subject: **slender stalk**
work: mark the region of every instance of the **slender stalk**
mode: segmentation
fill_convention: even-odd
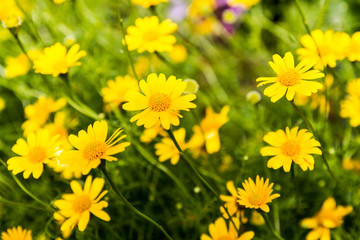
[[[309,25],[305,17],[305,15],[302,9],[298,0],[295,0],[296,7],[301,17],[306,30],[311,37],[311,30]]]
[[[31,64],[33,65],[33,63],[29,56],[28,56],[27,52],[24,47],[19,38],[17,33],[15,31],[17,30],[9,29],[10,32],[13,36],[21,50],[25,55],[28,59]]]
[[[271,223],[267,214],[267,213],[264,212],[260,210],[257,211],[262,215],[264,219],[266,224],[275,237],[280,240],[284,240],[278,232],[276,232]]]
[[[111,188],[120,200],[124,201],[125,204],[136,214],[148,221],[154,225],[165,235],[167,239],[172,240],[173,240],[171,236],[167,233],[163,227],[155,221],[146,215],[141,212],[132,205],[118,189],[112,179],[108,173],[106,169],[105,160],[102,160],[102,161],[98,168],[103,174],[109,184],[110,184]]]
[[[0,202],[1,204],[14,206],[26,208],[31,208],[36,209],[42,211],[47,211],[43,208],[35,205],[25,203],[12,201],[5,199],[1,197],[0,198]]]
[[[292,177],[294,182],[296,194],[296,209],[298,215],[300,212],[300,198],[298,184],[296,177],[295,171],[295,167],[294,164],[291,168]]]
[[[183,152],[176,139],[171,129],[167,130],[167,133],[168,131],[170,137],[178,150],[183,159],[188,163],[197,176],[209,190],[213,193],[217,200],[220,206],[223,207],[223,208],[228,216],[229,219],[238,233],[240,229],[237,227],[232,218],[230,214],[224,204],[221,200],[218,193],[214,190],[214,189],[201,175],[197,170],[192,162],[188,156]]]
[[[315,27],[317,29],[319,29],[321,26],[325,16],[326,11],[327,12],[330,0],[329,2],[329,0],[325,0],[325,1],[321,10],[318,17]]]

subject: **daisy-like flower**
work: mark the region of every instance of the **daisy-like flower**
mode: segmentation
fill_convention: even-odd
[[[9,170],[12,170],[14,175],[23,172],[23,176],[26,180],[32,173],[34,178],[38,179],[41,175],[43,171],[43,163],[47,164],[52,158],[58,156],[59,150],[58,136],[51,136],[47,130],[40,130],[35,133],[30,133],[27,138],[27,141],[21,138],[17,140],[16,144],[12,147],[12,151],[21,156],[17,156],[10,158],[7,162]]]
[[[61,231],[66,231],[74,228],[77,224],[79,231],[84,231],[86,228],[90,219],[90,213],[101,219],[105,221],[110,221],[110,216],[102,209],[107,207],[108,203],[104,200],[100,201],[108,191],[102,191],[105,182],[104,179],[96,178],[92,182],[92,176],[89,175],[86,179],[83,190],[80,183],[74,180],[70,183],[73,194],[63,194],[61,199],[55,201],[53,205],[60,210],[53,215],[56,220],[62,220],[66,219],[61,226]]]
[[[164,74],[157,75],[154,73],[147,76],[147,81],[142,80],[138,83],[142,92],[130,90],[125,96],[125,98],[128,102],[123,105],[123,109],[130,111],[144,110],[141,112],[134,116],[129,120],[132,122],[137,121],[138,126],[144,125],[145,128],[150,128],[160,121],[163,128],[167,130],[170,129],[170,125],[179,126],[179,118],[183,117],[179,113],[180,110],[189,111],[189,108],[196,108],[196,104],[190,102],[197,97],[193,94],[182,95],[186,87],[187,83],[179,79],[174,76],[170,76],[167,80]]]
[[[133,0],[131,1],[134,5],[135,4],[139,5],[145,8],[149,8],[150,6],[154,6],[159,4],[160,3],[164,2],[168,2],[168,0]]]
[[[305,240],[315,240],[319,239],[324,240],[331,240],[330,233],[330,229],[338,227],[342,225],[344,216],[345,216],[352,212],[353,208],[352,206],[346,206],[346,207],[339,205],[337,207],[334,198],[330,198],[326,199],[323,204],[321,209],[314,217],[310,218],[306,218],[302,220],[300,224],[304,228],[314,229],[308,233]]]
[[[259,208],[266,212],[270,212],[269,206],[266,204],[269,203],[274,199],[280,197],[280,194],[271,194],[273,191],[272,187],[274,183],[269,184],[269,178],[264,183],[264,178],[260,178],[257,174],[256,179],[256,183],[250,178],[242,183],[244,189],[238,188],[238,204],[243,205],[247,208],[257,209]]]
[[[348,47],[347,56],[349,60],[349,61],[353,62],[356,61],[360,61],[360,32],[355,32],[352,36]]]
[[[55,77],[59,75],[59,74],[63,74],[68,73],[70,67],[76,66],[80,66],[82,62],[79,62],[79,59],[87,55],[85,51],[80,51],[79,52],[80,48],[79,44],[75,44],[70,48],[68,52],[65,46],[58,42],[58,43],[44,49],[42,55],[41,53],[34,62],[34,66],[35,72],[48,75],[52,75]]]
[[[163,162],[170,159],[171,164],[175,165],[176,164],[177,164],[180,158],[180,152],[179,152],[171,138],[167,137],[166,137],[162,139],[161,143],[159,143],[155,144],[155,148],[156,150],[155,154],[159,156],[159,162]],[[174,136],[178,143],[181,149],[184,150],[186,149],[186,145],[185,140],[186,131],[183,127],[173,132]]]
[[[69,140],[72,145],[79,150],[70,150],[62,152],[60,156],[60,164],[68,164],[71,169],[72,167],[74,171],[81,170],[83,175],[88,174],[91,169],[96,168],[100,165],[102,159],[109,161],[117,161],[117,157],[110,156],[124,151],[126,147],[131,144],[128,142],[117,143],[126,137],[126,135],[120,136],[123,130],[119,128],[114,132],[110,138],[106,140],[108,132],[108,125],[106,121],[96,121],[93,125],[89,124],[87,131],[81,130],[78,134],[78,136],[72,135],[69,136]]]
[[[283,168],[286,173],[290,171],[292,162],[297,164],[301,167],[303,171],[309,170],[313,170],[314,166],[314,157],[310,154],[316,154],[321,155],[322,153],[318,147],[320,147],[320,143],[313,138],[313,134],[306,129],[302,129],[298,131],[299,127],[295,127],[290,130],[287,126],[285,132],[281,129],[274,132],[270,132],[264,136],[263,140],[272,146],[262,147],[260,151],[262,156],[275,156],[268,160],[267,167],[275,169]]]
[[[309,96],[313,93],[315,93],[322,88],[322,84],[318,82],[312,81],[308,81],[306,80],[316,79],[324,77],[324,74],[317,70],[312,70],[308,71],[315,63],[311,63],[307,61],[302,61],[294,68],[294,60],[293,55],[288,51],[282,59],[278,54],[273,55],[273,62],[269,62],[270,66],[277,75],[276,77],[261,77],[256,79],[257,82],[259,82],[258,87],[272,82],[271,86],[267,87],[264,91],[264,95],[271,97],[271,101],[274,102],[278,101],[282,97],[286,94],[286,98],[290,101],[294,99],[295,93],[303,94],[304,95]]]
[[[150,128],[144,129],[143,133],[140,137],[140,141],[145,143],[149,143],[152,141],[159,135],[164,137],[168,135],[161,125],[159,121],[158,123],[154,125],[154,126]]]
[[[14,58],[15,57],[9,57],[5,59],[6,64],[5,73],[5,77],[8,78],[13,78],[19,76],[21,76],[27,74],[30,69],[30,63],[27,56],[24,54],[22,54],[18,56]]]
[[[226,185],[226,186],[228,190],[231,194],[230,196],[226,195],[220,195],[220,199],[225,202],[225,206],[227,209],[230,215],[231,216],[235,215],[240,216],[242,224],[243,223],[247,223],[248,219],[245,216],[245,207],[240,205],[237,201],[238,199],[238,195],[233,181],[228,181]],[[220,207],[220,210],[225,218],[228,218],[228,215],[223,207]]]
[[[125,37],[129,50],[136,50],[140,53],[147,51],[151,53],[156,52],[171,52],[173,45],[176,41],[175,37],[170,34],[174,33],[177,29],[177,24],[172,22],[170,19],[164,20],[160,24],[158,16],[151,16],[153,17],[137,18],[135,22],[135,26],[130,26],[127,30],[127,34]]]
[[[251,240],[254,236],[255,235],[253,231],[249,231],[242,233],[239,237],[239,235],[234,226],[232,223],[229,223],[229,229],[224,219],[220,217],[214,222],[216,223],[211,223],[209,226],[209,230],[210,236],[206,234],[202,234],[200,238],[202,240]],[[240,226],[240,221],[236,218],[231,219],[233,220],[237,228],[241,227]]]
[[[24,229],[23,230],[21,226],[16,226],[18,227],[15,227],[7,229],[7,231],[2,232],[1,237],[2,240],[32,240],[31,231],[31,230]]]

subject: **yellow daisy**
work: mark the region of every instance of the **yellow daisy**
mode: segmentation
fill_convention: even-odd
[[[70,67],[75,66],[79,66],[82,64],[78,60],[86,55],[86,51],[79,51],[81,47],[77,44],[75,44],[69,49],[68,53],[65,45],[64,47],[61,43],[57,43],[53,45],[44,49],[42,54],[38,56],[38,57],[34,62],[34,68],[36,73],[47,74],[52,75],[55,77],[60,74],[64,74],[68,73]]]
[[[30,133],[27,138],[27,141],[21,138],[17,140],[16,144],[12,147],[12,151],[20,156],[10,158],[7,162],[9,170],[12,170],[14,175],[23,172],[23,176],[26,180],[32,173],[34,178],[38,179],[41,175],[43,171],[43,163],[47,164],[51,158],[58,156],[60,150],[58,140],[58,136],[51,136],[47,130],[40,130],[35,133]]]
[[[5,77],[10,79],[15,77],[20,76],[27,74],[30,69],[30,62],[28,58],[25,54],[20,54],[20,55],[14,58],[15,57],[7,57],[5,60],[6,65],[5,72]]]
[[[96,178],[92,182],[92,176],[88,176],[86,179],[83,190],[79,182],[73,180],[70,185],[73,192],[72,194],[63,194],[62,199],[54,201],[54,206],[60,210],[54,214],[54,219],[61,220],[66,219],[61,226],[61,231],[66,231],[74,228],[77,224],[79,231],[84,231],[86,228],[90,219],[90,213],[105,221],[110,221],[110,216],[104,211],[102,209],[107,207],[108,203],[104,200],[100,201],[108,191],[102,191],[105,182],[104,179]]]
[[[127,30],[127,34],[125,37],[129,50],[136,50],[140,53],[147,51],[151,53],[156,52],[171,52],[173,45],[176,41],[175,37],[170,34],[174,33],[177,29],[177,24],[172,22],[170,19],[165,20],[159,23],[159,19],[156,15],[151,17],[137,18],[135,22],[135,26],[130,26]]]
[[[164,74],[157,75],[155,73],[148,75],[147,80],[148,81],[142,80],[138,83],[142,92],[130,90],[125,96],[125,98],[128,102],[123,105],[123,109],[130,111],[144,110],[141,112],[134,116],[129,120],[132,122],[137,121],[138,126],[144,125],[145,128],[150,128],[160,121],[163,128],[167,130],[170,129],[170,125],[179,126],[179,118],[183,117],[179,113],[180,110],[189,111],[189,108],[196,108],[196,104],[190,102],[197,97],[193,94],[182,95],[186,87],[187,83],[179,79],[174,76],[170,76],[167,80]]]
[[[69,136],[69,140],[72,145],[79,150],[72,150],[64,151],[60,156],[60,164],[68,164],[74,171],[81,170],[83,175],[88,174],[91,169],[98,167],[101,162],[101,159],[104,159],[108,161],[117,161],[117,157],[110,156],[124,151],[126,147],[131,144],[128,142],[117,143],[126,137],[126,135],[120,136],[123,130],[119,128],[115,131],[111,137],[107,141],[106,139],[108,132],[108,125],[106,121],[96,121],[93,125],[89,124],[87,131],[81,130],[78,134],[78,136],[72,135]]]
[[[296,163],[301,167],[303,171],[309,170],[313,170],[314,166],[314,157],[310,154],[316,154],[321,155],[322,153],[318,147],[320,147],[320,143],[313,138],[313,134],[309,132],[305,128],[298,131],[299,127],[295,127],[290,130],[287,126],[285,132],[282,130],[278,130],[275,132],[270,132],[264,136],[263,140],[272,146],[262,147],[260,151],[262,156],[275,156],[268,160],[267,166],[270,168],[277,169],[283,166],[284,172],[289,172],[291,167],[292,162]]]
[[[180,158],[180,152],[179,152],[171,138],[167,137],[166,137],[162,139],[161,143],[159,143],[155,144],[155,148],[156,150],[155,154],[159,156],[159,162],[163,162],[170,159],[171,164],[175,165],[176,164],[177,164]],[[181,129],[176,130],[173,132],[174,136],[178,143],[181,149],[184,150],[186,149],[185,139],[186,131],[184,128],[179,128]]]
[[[238,199],[238,195],[233,181],[228,181],[226,185],[226,186],[228,190],[231,194],[230,196],[220,194],[220,199],[225,202],[225,206],[227,209],[230,215],[231,216],[235,215],[240,216],[242,224],[243,223],[247,223],[248,219],[245,216],[245,207],[241,205],[239,205],[237,201]],[[220,210],[225,218],[228,218],[228,215],[223,207],[220,207]],[[238,216],[237,219],[239,218]]]
[[[164,2],[168,2],[168,0],[131,0],[132,3],[135,4],[139,5],[145,8],[149,8],[150,6],[154,6],[159,4],[160,3]]]
[[[224,219],[223,218],[219,218],[214,222],[216,223],[211,223],[209,226],[209,230],[210,236],[206,234],[202,234],[199,240],[251,240],[254,236],[255,235],[253,231],[249,231],[242,233],[239,237],[239,235],[234,226],[231,222],[229,225],[229,229]],[[234,218],[232,219],[237,227],[238,228],[240,227],[240,223],[238,219]]]
[[[273,191],[272,186],[273,188],[273,183],[269,184],[269,178],[264,183],[264,178],[260,178],[257,174],[256,179],[256,183],[250,178],[242,183],[244,189],[238,188],[238,203],[245,206],[247,208],[260,209],[266,212],[270,212],[269,206],[266,204],[269,203],[274,199],[280,197],[280,194],[271,194]]]
[[[320,78],[324,77],[324,74],[317,70],[313,70],[307,71],[316,63],[310,63],[306,61],[302,61],[294,68],[294,60],[293,55],[288,51],[282,59],[278,54],[273,55],[273,62],[269,62],[271,67],[277,75],[276,77],[261,77],[256,79],[257,82],[261,82],[258,87],[272,82],[271,86],[267,87],[264,91],[264,95],[271,97],[271,101],[275,102],[286,94],[286,98],[290,101],[294,98],[296,92],[304,95],[309,96],[313,93],[317,92],[317,90],[322,88],[322,84],[314,81],[306,81],[308,80]]]
[[[2,232],[1,237],[2,240],[32,240],[31,231],[31,230],[24,229],[23,230],[21,226],[16,226],[18,227],[15,227],[7,229],[7,231]]]

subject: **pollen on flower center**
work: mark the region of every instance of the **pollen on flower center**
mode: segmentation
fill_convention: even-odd
[[[264,202],[263,196],[258,193],[254,193],[250,196],[249,197],[249,203],[256,206],[259,206],[265,203]]]
[[[73,208],[75,212],[80,213],[81,213],[87,210],[91,207],[92,202],[89,196],[87,195],[84,195],[77,197],[73,203]]]
[[[288,140],[280,147],[281,151],[284,155],[289,156],[291,157],[299,154],[300,152],[300,147],[298,143],[296,141],[292,140]]]
[[[293,86],[299,83],[300,83],[301,77],[301,76],[296,70],[292,69],[288,69],[287,71],[278,75],[278,79],[281,85],[288,87]]]
[[[152,95],[149,101],[149,107],[152,111],[161,112],[166,110],[170,107],[171,103],[171,101],[170,97],[165,94],[161,93],[156,94]]]
[[[107,145],[105,143],[101,142],[90,142],[92,143],[88,143],[83,150],[83,157],[88,160],[91,161],[101,158],[103,156],[107,149]]]
[[[38,146],[31,148],[27,156],[30,162],[34,163],[38,163],[43,162],[46,158],[47,155],[46,152],[45,148]]]

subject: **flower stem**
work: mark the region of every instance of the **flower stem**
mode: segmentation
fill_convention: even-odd
[[[32,66],[33,64],[33,63],[29,56],[28,55],[25,49],[18,36],[17,32],[14,32],[17,30],[9,29],[10,32],[13,36],[21,50],[25,55],[28,59]]]
[[[237,227],[232,218],[230,214],[224,204],[221,200],[218,193],[215,190],[201,175],[197,170],[192,162],[184,152],[179,145],[171,129],[167,130],[167,131],[169,135],[179,152],[182,157],[190,166],[197,176],[209,190],[213,193],[217,200],[220,206],[223,207],[223,208],[228,216],[229,219],[238,233],[239,233],[240,229]]]
[[[98,168],[103,174],[110,185],[112,190],[114,191],[118,198],[124,202],[132,211],[141,217],[148,221],[154,225],[165,235],[167,239],[172,240],[173,240],[171,236],[166,232],[162,226],[152,219],[146,215],[141,212],[132,205],[118,189],[110,176],[107,171],[106,168],[105,160],[102,160],[102,161]]]
[[[300,196],[299,192],[298,183],[296,177],[295,171],[295,167],[294,164],[291,168],[292,177],[294,182],[296,194],[296,211],[298,215],[300,212]]]
[[[302,9],[298,0],[295,0],[296,7],[301,17],[306,30],[311,37],[311,30],[309,25],[305,17],[305,15]]]
[[[264,212],[260,210],[257,211],[262,215],[264,219],[266,224],[275,237],[280,240],[284,240],[278,232],[276,232],[271,223],[267,214],[267,213]]]

